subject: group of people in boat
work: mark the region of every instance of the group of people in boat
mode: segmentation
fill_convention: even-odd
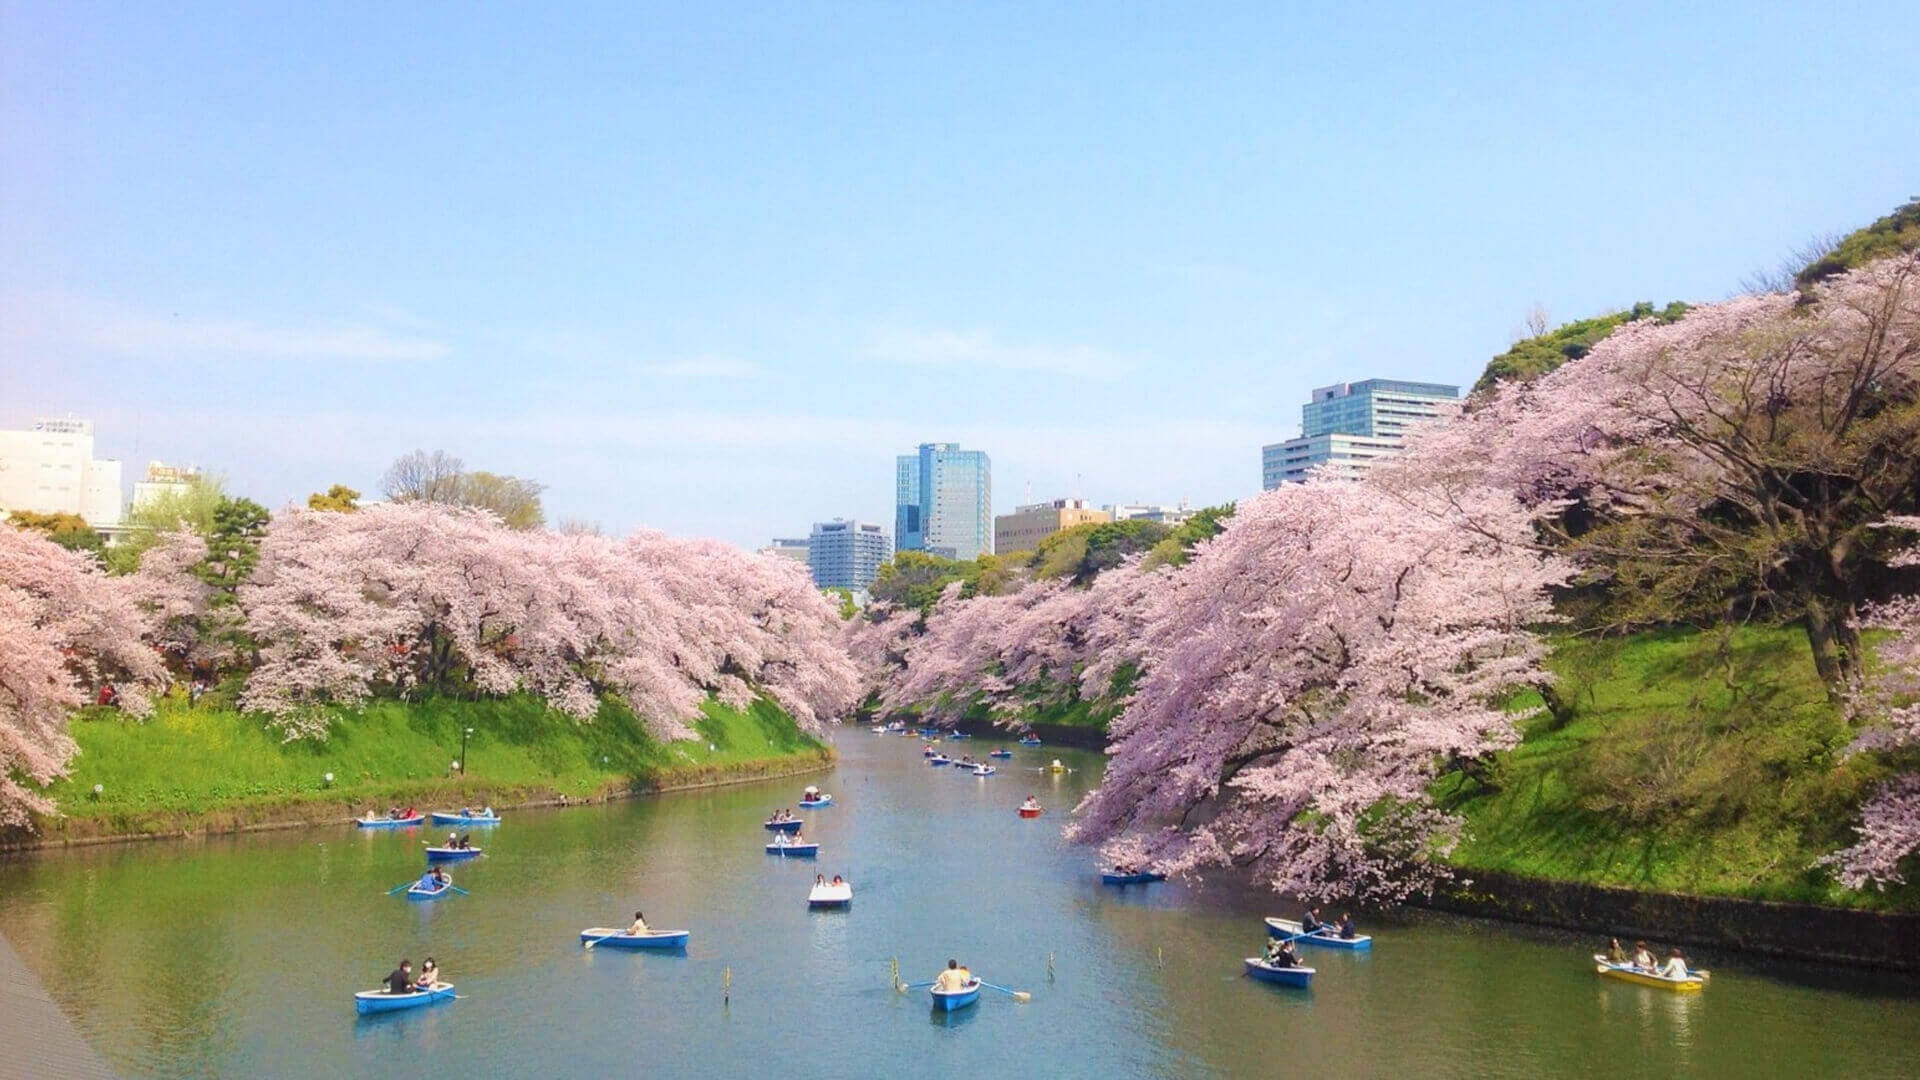
[[[393,806],[388,809],[385,814],[386,819],[399,821],[410,820],[417,816],[416,810],[412,805],[404,808]],[[369,810],[367,817],[370,821],[381,816],[377,810]]]
[[[448,850],[472,850],[471,833],[459,834],[449,832],[444,848]]]
[[[810,844],[801,834],[801,830],[796,830],[791,833],[783,832],[775,832],[773,844],[778,847],[785,847]]]
[[[962,991],[971,987],[976,982],[968,966],[958,964],[957,960],[950,958],[947,966],[934,981],[934,990],[946,993]]]
[[[773,813],[768,819],[769,823],[781,823],[797,820],[792,811],[785,808],[780,808]]]
[[[817,874],[815,888],[825,887],[829,883],[824,874]],[[832,877],[831,882],[832,885],[838,887],[846,884],[842,876],[837,874]]]
[[[451,884],[451,878],[439,865],[429,868],[421,877],[418,888],[427,891],[437,891]]]
[[[460,816],[466,818],[491,818],[495,817],[494,809],[489,805],[482,810],[477,811],[467,806],[462,806],[459,812]]]
[[[801,803],[817,801],[820,797],[820,790],[817,786],[809,785],[803,791],[800,798]]]
[[[1041,805],[1036,796],[1031,795],[1021,804],[1020,809],[1026,811],[1033,811],[1041,809]]]
[[[413,974],[409,958],[403,958],[396,969],[385,978],[386,992],[390,994],[407,994],[427,991],[444,982],[436,962],[431,955],[423,961],[417,977]]]
[[[1265,948],[1264,959],[1270,965],[1281,968],[1296,968],[1302,966],[1299,956],[1290,939],[1282,939],[1269,937]]]
[[[1676,946],[1669,950],[1669,956],[1664,964],[1658,962],[1653,952],[1645,941],[1636,941],[1634,950],[1630,956],[1618,938],[1610,938],[1607,959],[1610,964],[1628,967],[1637,972],[1678,980],[1683,980],[1692,977],[1683,951]]]
[[[1346,940],[1353,940],[1358,936],[1351,912],[1343,912],[1337,924],[1322,921],[1319,907],[1313,907],[1306,911],[1301,921],[1302,932],[1308,934],[1318,934],[1324,937],[1331,936]]]

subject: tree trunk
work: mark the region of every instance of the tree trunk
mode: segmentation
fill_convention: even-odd
[[[1560,693],[1556,681],[1543,680],[1533,684],[1549,712],[1551,720],[1550,730],[1558,730],[1564,727],[1574,718],[1575,710],[1572,702]]]
[[[1837,704],[1844,700],[1857,667],[1859,634],[1841,612],[1836,612],[1825,598],[1816,596],[1809,599],[1805,607],[1805,627],[1817,672],[1826,689],[1829,701]]]

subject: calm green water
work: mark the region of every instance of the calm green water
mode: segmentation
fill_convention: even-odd
[[[1251,983],[1238,975],[1276,904],[1220,886],[1113,889],[1098,885],[1088,853],[1059,839],[1064,812],[1097,777],[1097,755],[1022,749],[998,778],[974,780],[924,766],[915,740],[841,732],[842,764],[817,781],[837,805],[806,815],[824,853],[817,866],[764,856],[762,819],[808,781],[785,781],[571,810],[518,812],[486,836],[488,858],[452,871],[472,895],[417,905],[382,893],[421,870],[421,835],[337,829],[99,849],[0,863],[0,927],[102,1054],[129,1076],[546,1076],[619,1075],[909,1077],[946,1072],[1000,1078],[1175,1076],[1457,1076],[1912,1077],[1920,1074],[1920,982],[1833,968],[1783,967],[1708,955],[1714,983],[1697,997],[1602,982],[1583,961],[1594,942],[1481,923],[1423,918],[1378,927],[1372,956],[1312,950],[1320,975],[1307,993]],[[356,1019],[350,993],[373,985],[399,958],[434,954],[465,999],[414,1012]],[[928,979],[952,955],[989,980],[1034,993],[1026,1006],[989,993],[976,1008],[946,1017],[888,988],[888,958],[897,957],[908,980]],[[580,928],[618,923],[639,905],[657,927],[693,930],[685,955],[581,950]],[[845,873],[857,889],[850,912],[808,912],[804,896],[815,872]],[[1018,819],[1012,809],[1032,791],[1053,811],[1037,822]],[[1078,771],[1058,778],[1022,771],[1058,755]]]

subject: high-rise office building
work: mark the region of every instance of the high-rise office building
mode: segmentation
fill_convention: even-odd
[[[1410,425],[1434,418],[1460,395],[1458,386],[1382,379],[1374,379],[1314,389],[1310,402],[1302,406],[1302,428],[1300,437],[1262,447],[1262,487],[1268,491],[1288,482],[1304,482],[1313,468],[1325,466],[1325,471],[1344,478],[1360,478],[1374,462],[1398,452],[1404,445],[1404,436]]]
[[[897,457],[895,546],[900,550],[923,550],[964,561],[992,551],[991,466],[986,452],[962,450],[954,443],[922,443],[916,453]]]
[[[1059,531],[1083,524],[1113,521],[1112,515],[1106,510],[1093,508],[1082,499],[1055,499],[1046,502],[1016,507],[1015,513],[994,517],[994,551],[1000,553],[1006,553],[1035,550],[1042,539]]]
[[[121,463],[114,460],[95,459],[92,421],[69,418],[36,418],[30,430],[0,431],[0,512],[13,511],[77,515],[98,529],[118,528],[124,518]]]
[[[878,524],[836,519],[830,522],[815,523],[808,539],[808,561],[815,584],[821,588],[843,588],[863,591],[872,583],[881,565],[893,555],[893,543],[885,530]]]

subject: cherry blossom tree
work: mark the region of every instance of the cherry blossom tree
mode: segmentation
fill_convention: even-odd
[[[764,693],[811,730],[850,707],[858,690],[857,672],[839,644],[839,619],[830,601],[813,588],[801,568],[745,554],[723,544],[641,533],[620,542],[593,535],[509,529],[485,511],[418,501],[369,507],[349,516],[291,509],[276,517],[262,545],[259,570],[242,595],[251,635],[262,643],[261,660],[241,701],[247,708],[269,713],[291,738],[324,736],[329,706],[357,706],[382,688],[401,694],[529,691],[581,720],[593,717],[604,694],[622,697],[663,738],[685,737],[708,697],[741,707]]]
[[[1568,567],[1536,550],[1531,514],[1509,494],[1486,488],[1394,491],[1388,484],[1320,481],[1275,490],[1247,502],[1185,568],[1138,592],[1136,654],[1144,672],[1112,729],[1111,764],[1101,787],[1084,800],[1070,835],[1149,858],[1164,871],[1193,872],[1209,865],[1244,865],[1277,890],[1299,895],[1398,898],[1444,874],[1437,862],[1457,840],[1458,823],[1427,800],[1427,786],[1445,762],[1498,750],[1516,742],[1516,715],[1502,707],[1509,688],[1544,680],[1542,645],[1529,627],[1552,620],[1547,591],[1567,578]]]
[[[111,679],[124,710],[141,717],[152,711],[149,692],[164,685],[168,675],[156,645],[157,629],[182,595],[171,588],[160,565],[147,578],[111,579],[90,558],[23,530],[0,526],[0,826],[31,826],[31,815],[53,813],[53,802],[38,790],[66,774],[77,747],[66,731],[69,713],[87,703],[92,689]]]
[[[1564,550],[1604,584],[1615,622],[1626,626],[1759,611],[1796,619],[1804,625],[1819,674],[1836,700],[1844,697],[1861,670],[1857,616],[1868,568],[1886,554],[1875,527],[1890,513],[1911,512],[1920,482],[1920,253],[1882,260],[1820,285],[1807,294],[1749,296],[1696,308],[1675,323],[1642,320],[1623,325],[1583,357],[1531,382],[1501,384],[1460,422],[1425,432],[1407,455],[1435,474],[1468,473],[1532,503],[1563,501],[1568,512],[1547,521]]]

